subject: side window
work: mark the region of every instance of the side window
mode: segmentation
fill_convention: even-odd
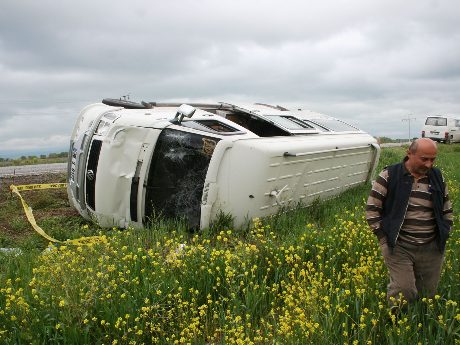
[[[351,125],[340,120],[334,119],[311,119],[310,121],[316,124],[321,127],[326,128],[332,131],[338,132],[351,131],[359,131],[359,129]]]
[[[231,126],[220,121],[215,120],[211,119],[209,120],[200,120],[186,121],[182,122],[182,126],[192,128],[211,133],[225,135],[238,134],[242,134],[243,132]]]
[[[289,136],[290,133],[279,127],[270,122],[258,117],[249,114],[236,112],[237,113],[227,114],[226,118],[247,129],[257,135],[261,137],[284,136]]]
[[[270,115],[269,118],[276,123],[290,130],[291,130],[315,129],[313,128],[315,127],[306,122],[304,122],[292,116],[286,116]]]

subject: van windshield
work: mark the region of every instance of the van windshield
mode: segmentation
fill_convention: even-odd
[[[219,139],[188,132],[172,129],[164,129],[159,137],[151,160],[146,187],[145,208],[145,215],[147,223],[156,216],[163,216],[167,218],[185,218],[190,227],[198,227],[200,222],[202,193],[210,160]]]
[[[426,120],[425,125],[438,126],[447,126],[447,118],[435,117],[428,117]]]

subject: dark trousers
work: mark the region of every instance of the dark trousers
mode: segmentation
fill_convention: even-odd
[[[390,250],[385,240],[382,240],[380,247],[384,260],[389,272],[390,280],[387,289],[387,298],[390,305],[398,304],[400,292],[408,303],[422,296],[429,297],[434,297],[439,282],[444,255],[439,250],[435,240],[425,245],[414,245],[404,242],[398,241],[393,251]]]

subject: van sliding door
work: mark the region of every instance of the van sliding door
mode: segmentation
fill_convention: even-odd
[[[167,218],[182,217],[186,219],[190,227],[199,227],[201,212],[201,201],[204,184],[210,160],[215,147],[219,139],[173,129],[164,129],[160,135],[155,147],[150,166],[146,186],[145,215],[147,224],[154,215],[161,215]]]

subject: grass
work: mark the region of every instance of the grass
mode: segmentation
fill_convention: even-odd
[[[20,202],[16,195],[10,192],[9,187],[12,184],[18,185],[27,184],[62,182],[67,181],[64,173],[49,173],[49,174],[26,176],[6,177],[0,178],[0,248],[5,247],[12,247],[19,248],[23,250],[33,250],[40,251],[49,244],[46,240],[34,232],[27,220]],[[67,238],[86,235],[94,233],[94,229],[91,231],[83,231],[82,226],[89,223],[79,216],[76,210],[71,208],[67,198],[67,194],[65,189],[49,189],[38,191],[25,191],[21,192],[27,203],[33,209],[34,215],[39,225],[46,229],[48,234],[60,240],[66,240]]]
[[[39,222],[61,240],[91,234],[100,235],[99,241],[86,246],[50,246],[29,233],[18,242],[4,233],[4,240],[19,244],[23,255],[0,255],[0,342],[6,344],[152,344],[448,344],[460,344],[459,279],[460,240],[458,233],[458,217],[455,218],[454,231],[448,243],[442,278],[436,298],[417,301],[394,323],[388,322],[389,315],[385,302],[387,275],[376,241],[364,220],[364,204],[369,189],[368,185],[346,192],[336,199],[262,219],[255,219],[250,227],[243,229],[231,229],[229,215],[221,215],[220,224],[203,232],[190,234],[182,223],[159,219],[147,230],[100,230],[87,223],[79,223],[79,216]],[[440,145],[439,163],[446,175],[456,212],[459,199],[459,151],[456,145]],[[379,168],[402,159],[404,148],[383,149]],[[18,217],[15,226],[18,231],[23,227]],[[60,205],[60,201],[49,200],[50,205]],[[15,207],[7,205],[12,214]],[[48,207],[41,201],[44,211]]]

